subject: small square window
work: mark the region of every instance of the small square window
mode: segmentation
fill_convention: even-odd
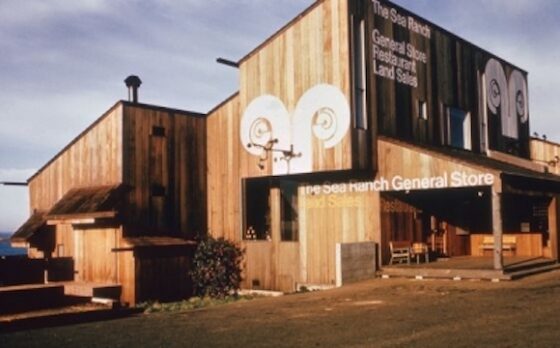
[[[447,144],[457,148],[463,148],[461,149],[471,150],[471,113],[455,107],[447,107]]]
[[[166,190],[164,186],[159,184],[152,184],[151,187],[151,196],[154,197],[164,197],[166,194]]]
[[[427,120],[428,118],[427,104],[426,102],[422,100],[418,100],[418,118],[423,120]]]
[[[152,129],[151,135],[155,137],[165,137],[166,133],[165,128],[160,126],[153,126]]]

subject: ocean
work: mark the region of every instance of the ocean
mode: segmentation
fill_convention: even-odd
[[[0,257],[3,256],[24,255],[26,254],[26,249],[24,248],[12,248],[10,244],[9,238],[11,235],[11,233],[8,233],[0,232]]]

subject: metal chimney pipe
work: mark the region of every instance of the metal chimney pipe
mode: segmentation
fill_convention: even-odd
[[[138,89],[140,86],[142,82],[138,76],[134,75],[129,75],[124,81],[128,89],[128,94],[129,100],[133,103],[138,103]]]

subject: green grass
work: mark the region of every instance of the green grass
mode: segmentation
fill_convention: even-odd
[[[145,314],[163,312],[178,312],[210,307],[232,303],[237,302],[243,302],[250,301],[258,296],[252,295],[232,295],[221,298],[199,297],[193,297],[187,300],[176,302],[165,303],[155,302],[147,302],[139,304],[137,307],[143,309]]]

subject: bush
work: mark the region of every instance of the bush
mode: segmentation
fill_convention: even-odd
[[[193,263],[193,269],[191,273],[195,294],[202,297],[223,298],[232,294],[236,294],[241,281],[241,264],[243,252],[240,248],[233,243],[222,238],[216,239],[210,237],[200,242],[195,252]]]

